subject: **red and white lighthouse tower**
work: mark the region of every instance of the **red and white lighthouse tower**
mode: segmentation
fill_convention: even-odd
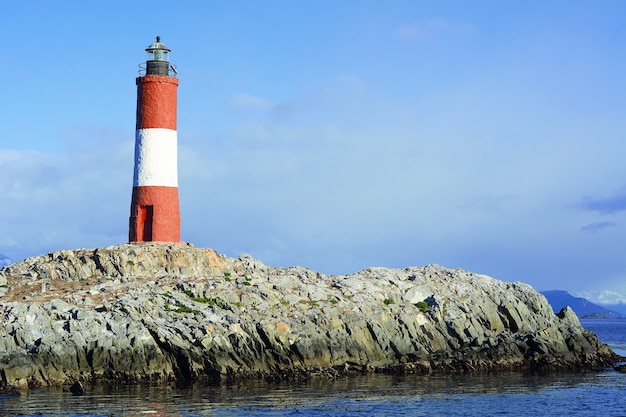
[[[169,61],[170,50],[156,36],[156,41],[146,48],[147,56],[145,65],[140,65],[140,76],[136,78],[137,100],[134,173],[129,232],[129,242],[180,242],[180,214],[178,192],[177,157],[177,93],[178,81],[175,68]]]

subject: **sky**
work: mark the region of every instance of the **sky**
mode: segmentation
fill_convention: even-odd
[[[234,257],[247,253],[272,266],[302,266],[327,274],[347,274],[372,266],[398,268],[436,264],[532,285],[539,291],[561,289],[604,303],[626,298],[626,24],[626,2],[603,0],[577,1],[398,1],[314,0],[268,1],[41,1],[0,1],[0,210],[0,252],[15,261],[61,249],[104,247],[127,242],[134,157],[136,91],[135,78],[146,48],[158,34],[171,51],[171,62],[178,67],[178,168],[182,240]]]

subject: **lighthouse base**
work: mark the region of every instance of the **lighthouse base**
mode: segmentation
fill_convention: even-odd
[[[177,187],[151,186],[139,186],[133,188],[131,207],[131,213],[129,221],[129,242],[169,242],[176,243],[180,242],[180,213]]]

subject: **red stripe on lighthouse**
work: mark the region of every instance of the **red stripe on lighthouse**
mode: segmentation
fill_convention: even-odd
[[[180,242],[180,214],[177,183],[177,140],[176,123],[178,78],[162,75],[147,75],[137,78],[137,100],[135,152],[135,162],[129,231],[129,242],[155,241],[162,242]]]
[[[137,90],[137,108],[136,129],[155,128],[165,128],[176,130],[177,104],[177,93],[178,79],[174,77],[154,75],[148,75],[136,78]]]

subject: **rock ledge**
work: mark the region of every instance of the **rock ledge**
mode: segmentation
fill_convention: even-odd
[[[611,366],[620,359],[592,333],[583,329],[574,313],[567,308],[555,315],[545,298],[529,286],[520,282],[509,283],[458,269],[449,269],[436,265],[401,269],[371,268],[346,276],[328,276],[300,267],[272,268],[245,254],[235,259],[189,245],[128,244],[96,249],[63,250],[25,260],[0,269],[0,386],[46,386],[107,379],[122,381],[154,381],[258,377],[279,379],[376,371],[399,372],[465,372],[520,369],[589,369]]]

